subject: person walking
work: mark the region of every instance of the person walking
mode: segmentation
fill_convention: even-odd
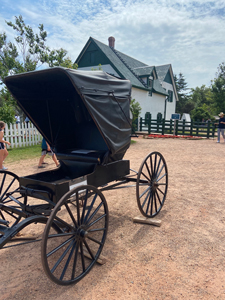
[[[4,140],[4,133],[5,123],[2,121],[0,121],[0,170],[5,170],[9,169],[3,166],[3,162],[8,155],[8,152],[5,146],[5,144],[11,145],[10,142]]]
[[[42,142],[42,153],[40,159],[39,158],[38,168],[45,168],[44,164],[47,164],[44,161],[44,159],[47,154],[51,156],[52,156],[52,158],[56,165],[56,167],[59,167],[60,165],[57,159],[55,154],[52,150],[49,145],[43,137]]]
[[[224,114],[222,111],[219,115],[220,118],[219,121],[217,132],[217,143],[220,143],[220,134],[222,134],[224,141],[225,143],[225,134],[224,136],[225,122]]]

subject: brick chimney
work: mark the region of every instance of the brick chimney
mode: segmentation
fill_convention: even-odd
[[[115,38],[111,36],[111,37],[108,38],[109,43],[109,47],[110,47],[114,48],[115,44]]]

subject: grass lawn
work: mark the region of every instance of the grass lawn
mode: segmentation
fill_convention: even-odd
[[[33,145],[35,146],[30,146],[18,148],[8,149],[9,154],[7,158],[7,162],[11,163],[12,162],[18,161],[26,159],[39,158],[41,154],[41,145]]]

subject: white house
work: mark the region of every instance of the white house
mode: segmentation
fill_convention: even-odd
[[[125,79],[130,79],[132,86],[132,98],[139,102],[142,109],[141,113],[141,117],[145,117],[146,112],[150,112],[153,120],[157,118],[157,114],[160,113],[168,120],[171,118],[171,114],[175,113],[176,101],[178,101],[178,97],[174,80],[172,68],[171,64],[159,66],[149,66],[115,49],[115,37],[109,37],[109,45],[104,44],[91,37],[90,37],[83,49],[79,55],[75,62],[78,64],[78,69],[88,70],[93,69],[98,69],[100,64],[102,69],[112,75]]]

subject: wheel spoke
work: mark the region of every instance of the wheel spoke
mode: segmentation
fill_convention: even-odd
[[[158,186],[157,190],[161,192],[161,194],[165,195],[165,194]]]
[[[150,185],[140,196],[140,200],[142,197],[142,196],[146,194],[146,192],[150,190],[151,189]]]
[[[68,203],[65,203],[66,210],[67,210],[70,216],[72,221],[74,224],[77,229],[78,227],[78,226],[76,221],[68,205]]]
[[[155,207],[155,211],[157,211],[157,205],[156,196],[154,192],[154,199]]]
[[[102,242],[99,241],[92,237],[88,236],[87,237],[87,238],[100,245],[102,245]]]
[[[161,207],[162,203],[158,194],[158,193],[156,189],[156,194],[159,202]]]
[[[158,173],[159,168],[162,158],[160,157],[157,168],[155,175],[159,174]]]
[[[141,173],[148,181],[149,183],[150,179],[150,177],[149,179],[143,172]]]
[[[79,246],[78,242],[76,245],[76,247],[74,259],[72,271],[71,279],[72,281],[75,277],[75,273],[77,261],[78,252]]]
[[[7,173],[4,173],[1,185],[0,190],[0,195],[2,192],[2,190],[5,182],[6,174]],[[1,201],[1,197],[0,199]]]
[[[163,165],[160,170],[157,174],[156,178],[157,180],[160,175],[164,167],[164,165]]]
[[[163,175],[159,178],[158,177],[157,183],[159,181],[167,175],[166,173]]]
[[[152,176],[152,175],[149,169],[147,162],[145,162],[145,165],[149,175],[149,182],[151,180]]]
[[[0,200],[2,200],[2,199],[8,191],[14,182],[16,178],[13,178],[13,179],[10,184],[9,184],[7,188],[1,196]]]
[[[94,260],[94,256],[92,252],[85,239],[83,241],[85,245],[85,246],[89,253],[92,259],[93,260]]]
[[[65,274],[70,262],[76,246],[77,241],[72,241],[71,244],[72,248],[68,257],[65,265],[61,274],[60,279],[61,280],[63,280]],[[68,249],[67,253],[69,251]]]
[[[149,197],[149,196],[151,192],[151,191],[150,189],[145,199],[142,204],[142,208],[144,208],[146,202]]]
[[[85,265],[84,255],[83,248],[83,244],[84,243],[80,242],[80,246],[81,256],[81,260],[83,271],[84,272],[85,272],[85,268],[86,270]]]
[[[86,224],[88,224],[93,218],[97,213],[103,204],[104,203],[100,203],[99,205],[95,210],[90,217],[85,223]]]
[[[88,230],[88,233],[93,232],[101,231],[105,231],[107,229],[105,228],[96,228],[98,229],[94,229]]]
[[[86,192],[84,204],[82,214],[81,221],[81,225],[83,222],[85,213],[87,201],[88,195],[88,190],[86,190]]]
[[[94,196],[91,204],[85,217],[83,223],[86,223],[87,218],[88,218],[91,211],[96,200],[97,196],[97,194],[94,195],[96,196]]]
[[[88,224],[87,228],[89,228],[101,220],[106,217],[106,214],[105,214],[101,216],[94,221],[92,223]]]
[[[55,253],[63,247],[74,239],[74,237],[72,237],[70,238],[60,245],[58,246],[54,249],[48,253],[47,252],[47,257],[49,257],[53,254]],[[68,247],[70,247],[69,245]]]
[[[150,192],[149,198],[146,210],[146,215],[148,212],[150,203],[153,201],[151,201],[152,197],[152,192]]]

